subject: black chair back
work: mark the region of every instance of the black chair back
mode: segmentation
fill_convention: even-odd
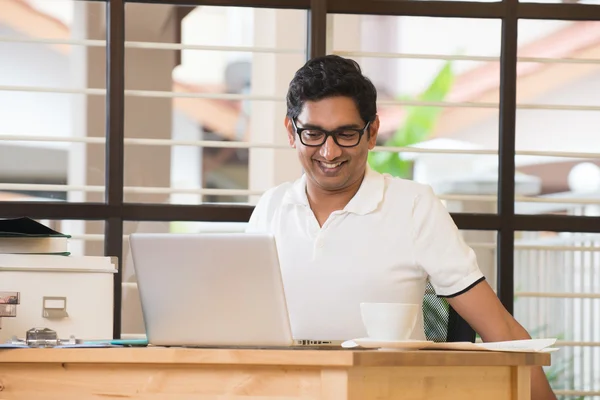
[[[476,337],[476,333],[470,326],[448,303],[444,298],[437,296],[430,282],[427,283],[423,303],[423,309],[424,327],[426,339],[436,342],[475,342]]]

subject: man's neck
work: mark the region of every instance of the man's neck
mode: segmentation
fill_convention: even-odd
[[[309,181],[306,188],[309,205],[315,214],[330,213],[337,210],[342,210],[358,192],[364,178],[364,173],[360,180],[359,178],[349,186],[339,190],[325,190],[318,187]]]

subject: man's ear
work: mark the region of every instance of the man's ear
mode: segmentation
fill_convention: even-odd
[[[284,124],[286,128],[288,136],[288,141],[290,145],[292,148],[296,148],[296,137],[291,119],[287,116],[286,116],[284,120]]]
[[[378,116],[377,114],[375,118],[369,126],[368,131],[368,146],[369,150],[371,150],[376,146],[377,140],[378,131],[380,126],[380,121]]]

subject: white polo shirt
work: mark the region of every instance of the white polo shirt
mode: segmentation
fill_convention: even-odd
[[[272,232],[276,240],[293,333],[295,339],[344,340],[366,336],[360,313],[360,302],[401,302],[422,304],[426,284],[428,277],[439,296],[451,296],[465,291],[483,279],[473,251],[465,244],[448,212],[429,186],[381,174],[368,167],[360,189],[343,210],[333,212],[321,228],[309,205],[306,193],[306,177],[272,188],[261,197],[249,221],[248,232]],[[423,319],[421,314],[411,338],[424,339]]]

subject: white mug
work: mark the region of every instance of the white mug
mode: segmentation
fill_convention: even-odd
[[[408,340],[411,336],[416,323],[419,311],[421,306],[418,304],[396,303],[369,303],[365,302],[360,304],[362,320],[367,332],[368,337],[375,340],[396,341]]]

